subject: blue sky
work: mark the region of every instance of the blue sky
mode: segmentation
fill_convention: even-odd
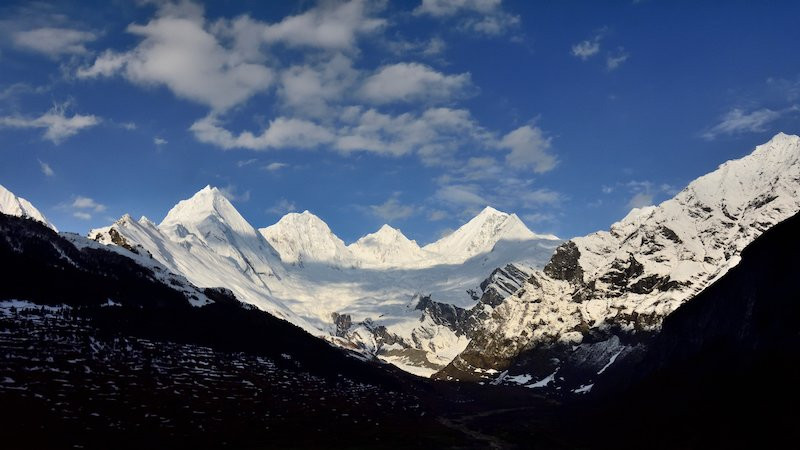
[[[31,201],[62,230],[82,232],[105,225],[126,212],[159,221],[173,204],[209,184],[221,187],[254,227],[272,225],[284,212],[310,210],[324,219],[347,243],[387,222],[424,244],[464,222],[487,204],[518,215],[534,230],[570,237],[604,229],[634,207],[660,202],[728,159],[740,157],[779,131],[800,132],[799,4],[795,2],[539,2],[484,0],[380,2],[281,2],[5,2],[0,13],[0,184]]]

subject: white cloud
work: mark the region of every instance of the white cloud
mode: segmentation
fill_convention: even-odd
[[[93,199],[88,197],[78,196],[74,200],[69,206],[75,209],[82,210],[87,210],[97,212],[101,212],[106,210],[108,208],[106,206],[97,202]]]
[[[51,57],[54,57],[66,54],[82,54],[89,53],[84,44],[95,40],[97,36],[90,32],[66,28],[43,27],[37,29],[22,31],[17,31],[12,34],[12,40],[16,46],[24,49],[42,53]]]
[[[266,90],[272,83],[274,75],[272,70],[250,55],[241,53],[235,48],[225,47],[219,39],[207,29],[204,18],[180,9],[167,9],[145,25],[130,24],[127,31],[143,39],[132,51],[122,53],[106,52],[94,61],[92,66],[78,70],[77,76],[81,78],[92,78],[112,75],[120,72],[131,82],[143,85],[166,85],[176,96],[204,104],[220,112],[245,101],[255,94]]]
[[[251,191],[249,190],[242,192],[234,185],[229,185],[219,189],[221,194],[231,202],[248,202],[251,196]]]
[[[431,221],[437,221],[446,219],[449,216],[447,212],[442,210],[432,210],[428,212],[428,220]]]
[[[701,135],[705,140],[712,140],[723,134],[736,134],[752,132],[761,132],[766,130],[767,125],[778,119],[784,111],[777,111],[766,108],[752,111],[748,113],[738,108],[734,108],[723,116],[720,122]]]
[[[323,2],[318,6],[298,15],[287,17],[278,23],[264,27],[263,36],[266,41],[272,43],[281,43],[295,47],[300,47],[304,46],[332,50],[353,50],[358,35],[374,33],[387,25],[384,19],[376,18],[371,15],[379,4],[373,4],[364,0],[352,0],[347,2],[338,3],[334,2]]]
[[[444,17],[453,16],[465,11],[476,12],[486,14],[491,13],[501,7],[502,0],[424,0],[413,12],[419,15],[428,15],[436,17]]]
[[[426,40],[419,39],[417,40],[406,40],[402,39],[394,40],[387,40],[385,43],[390,51],[397,55],[415,54],[427,57],[434,57],[442,54],[447,47],[447,43],[441,38],[436,36]]]
[[[297,211],[297,208],[294,202],[284,199],[280,199],[277,203],[265,211],[272,214],[281,215],[291,212]]]
[[[372,214],[388,222],[396,220],[408,218],[414,214],[416,210],[413,206],[401,204],[396,195],[386,200],[384,203],[377,205],[370,205],[369,209]]]
[[[497,36],[505,33],[510,29],[517,27],[520,22],[519,16],[513,15],[499,11],[495,14],[479,18],[468,19],[461,23],[461,28],[491,36]]]
[[[616,69],[624,63],[629,58],[629,54],[622,48],[620,47],[617,51],[609,54],[606,59],[606,68],[608,71],[612,71]]]
[[[263,169],[271,172],[275,172],[280,170],[286,167],[288,167],[288,164],[280,162],[273,162],[263,167]]]
[[[132,131],[137,129],[137,127],[136,123],[132,122],[126,122],[119,125],[126,130]]]
[[[43,174],[48,177],[51,177],[55,175],[55,173],[49,164],[40,160],[36,160],[39,162],[40,168]]]
[[[155,137],[154,140],[154,144],[157,146],[162,146],[167,144],[168,142],[167,140],[160,137]]]
[[[107,209],[106,205],[102,204],[91,198],[82,196],[74,196],[72,202],[66,203],[62,203],[57,206],[58,209],[71,211],[73,216],[82,220],[88,220],[92,219],[94,213],[101,213]]]
[[[77,78],[89,78],[106,77],[111,76],[123,68],[128,61],[130,55],[122,53],[118,53],[108,50],[96,58],[92,66],[79,68],[76,73]]]
[[[442,19],[446,18],[461,17],[459,28],[466,31],[470,31],[492,36],[502,34],[519,25],[520,21],[519,16],[509,14],[502,9],[502,0],[424,0],[414,11],[414,15],[425,15]]]
[[[523,217],[524,220],[529,223],[536,223],[555,222],[556,219],[554,215],[549,213],[532,213],[526,214]]]
[[[600,50],[600,43],[598,38],[591,40],[585,40],[579,43],[572,46],[571,51],[572,55],[581,59],[582,60],[586,60],[591,57],[597,54]]]
[[[365,81],[361,89],[361,93],[364,98],[375,103],[406,102],[414,101],[445,100],[461,93],[471,85],[470,74],[446,75],[436,71],[429,67],[418,63],[400,63],[382,67]]]
[[[284,105],[296,112],[314,117],[324,117],[332,114],[328,105],[339,101],[356,82],[360,73],[352,67],[352,61],[347,57],[341,54],[336,54],[331,58],[319,63],[293,66],[281,73],[279,93]]]
[[[541,188],[533,191],[523,192],[519,194],[519,198],[524,207],[529,208],[543,205],[556,206],[560,204],[564,199],[560,193],[545,188]]]
[[[434,195],[436,199],[452,206],[461,206],[482,207],[492,203],[478,193],[478,187],[473,185],[447,185],[439,188]]]
[[[600,44],[608,30],[607,26],[599,30],[595,36],[590,39],[585,40],[573,45],[571,48],[571,54],[576,57],[584,61],[599,53],[601,45]]]
[[[256,158],[252,158],[245,160],[241,160],[236,163],[237,167],[242,168],[250,165],[253,164],[259,160]]]
[[[654,197],[653,193],[645,192],[638,192],[630,199],[627,205],[630,208],[640,208],[653,205]]]
[[[506,156],[506,163],[512,167],[531,168],[537,173],[543,173],[551,170],[557,165],[557,158],[550,152],[551,144],[551,137],[545,137],[540,128],[528,125],[525,125],[505,135],[498,144],[500,148],[507,148],[512,151]]]
[[[632,180],[625,183],[618,183],[617,185],[627,189],[632,195],[627,204],[628,208],[638,208],[653,205],[657,196],[661,197],[665,195],[675,195],[678,191],[672,186],[665,183],[658,184],[651,181]]]
[[[313,148],[323,144],[333,142],[335,137],[331,131],[312,122],[302,119],[280,117],[270,122],[261,134],[255,135],[248,131],[235,135],[221,126],[217,117],[210,115],[193,123],[190,129],[199,141],[218,146],[224,149],[242,148],[254,150],[263,150],[281,148]]]
[[[40,128],[45,130],[44,138],[56,144],[58,144],[65,139],[74,135],[80,131],[94,126],[101,122],[99,117],[92,115],[86,115],[74,114],[70,117],[65,116],[66,104],[56,105],[47,112],[40,116],[35,118],[30,118],[18,116],[6,116],[0,117],[0,128],[4,127],[9,128]]]

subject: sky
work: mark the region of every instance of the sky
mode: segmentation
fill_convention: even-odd
[[[37,206],[60,230],[80,232],[109,224],[125,213],[159,222],[171,207],[207,185],[218,186],[254,227],[269,226],[287,212],[309,210],[323,219],[347,243],[388,223],[424,245],[457,227],[488,205],[519,216],[532,230],[568,238],[606,229],[633,208],[659,203],[725,161],[746,155],[777,132],[800,133],[799,2],[701,2],[650,0],[609,2],[468,0],[243,2],[85,1],[51,2],[2,2],[0,16],[0,184]]]

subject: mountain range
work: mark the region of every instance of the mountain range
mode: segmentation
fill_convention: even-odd
[[[382,434],[407,445],[485,445],[560,448],[634,448],[670,423],[670,434],[651,446],[665,448],[758,445],[792,433],[796,399],[798,306],[793,279],[797,263],[800,198],[800,137],[780,134],[742,158],[726,162],[659,205],[634,210],[608,230],[565,241],[531,232],[517,217],[488,207],[449,236],[423,247],[388,225],[347,245],[311,212],[291,213],[270,227],[254,229],[217,188],[207,187],[173,207],[160,224],[127,216],[86,236],[57,231],[34,206],[0,186],[0,256],[6,281],[0,285],[0,338],[5,352],[0,395],[12,408],[0,420],[20,425],[18,436],[34,436],[27,447],[53,443],[25,426],[43,416],[65,428],[51,437],[62,441],[76,427],[96,427],[96,409],[111,414],[105,432],[115,435],[122,427],[135,434],[143,422],[125,418],[129,407],[108,406],[119,401],[140,404],[146,416],[167,419],[153,429],[170,442],[181,442],[199,428],[213,430],[217,422],[162,410],[161,401],[180,402],[189,391],[199,415],[221,410],[221,396],[254,409],[246,420],[254,426],[225,435],[225,441],[249,445],[265,438],[296,445],[299,433],[317,446],[327,442],[349,447],[351,436],[372,436],[362,425],[369,418],[380,417]],[[314,429],[337,438],[307,435],[305,416],[326,419]],[[344,396],[331,411],[305,399]],[[379,407],[366,414],[358,402],[367,396]],[[623,422],[628,440],[606,432]],[[408,435],[411,420],[430,434]],[[180,417],[179,435],[162,424]],[[383,361],[430,380],[413,377],[377,361]],[[77,394],[73,386],[86,384],[89,391]],[[268,417],[280,410],[292,419]],[[348,411],[328,424],[336,410]]]
[[[658,206],[636,209],[607,230],[567,241],[530,231],[518,217],[488,207],[453,233],[422,247],[388,224],[346,246],[320,218],[307,211],[287,214],[275,224],[258,230],[246,221],[219,189],[208,186],[172,208],[158,225],[145,218],[135,220],[126,215],[110,226],[89,232],[90,239],[155,262],[195,286],[228,288],[240,299],[330,342],[391,363],[418,375],[553,387],[586,391],[593,381],[589,375],[624,357],[642,337],[658,331],[664,318],[737,264],[741,250],[768,228],[800,211],[800,137],[780,134],[745,157],[725,163]],[[33,205],[2,189],[2,212],[36,219],[53,227]]]

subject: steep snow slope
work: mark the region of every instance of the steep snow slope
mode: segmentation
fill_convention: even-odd
[[[436,260],[435,256],[423,251],[415,241],[409,239],[400,231],[388,225],[383,225],[378,231],[365,235],[347,247],[357,260],[370,267],[412,267],[430,265],[432,260]]]
[[[256,306],[280,318],[287,320],[316,335],[322,334],[318,326],[313,326],[271,295],[268,284],[278,279],[275,273],[279,270],[285,272],[270,246],[238,213],[216,189],[204,189],[190,199],[180,203],[181,208],[174,208],[163,225],[158,226],[144,217],[136,222],[127,214],[110,226],[90,231],[90,238],[107,245],[115,245],[150,255],[173,272],[184,276],[194,285],[202,287],[224,287],[232,290],[238,299]]]
[[[664,317],[737,264],[741,250],[768,228],[796,213],[800,207],[800,137],[779,134],[746,157],[723,164],[715,171],[696,180],[673,198],[658,206],[635,210],[608,231],[574,239],[560,246],[543,271],[536,272],[520,291],[498,305],[467,348],[440,376],[470,378],[480,373],[505,369],[515,356],[526,350],[581,344],[591,334],[593,342],[617,334],[658,329]],[[558,363],[543,363],[544,370],[558,370]]]
[[[559,241],[558,237],[551,235],[538,235],[529,230],[515,214],[509,214],[501,212],[491,207],[487,207],[479,214],[457,230],[439,240],[424,247],[426,251],[439,255],[442,260],[451,263],[458,263],[463,262],[474,256],[492,251],[496,244],[501,241],[518,242],[522,241],[545,240]]]
[[[277,252],[239,213],[217,188],[207,186],[188,199],[181,201],[171,209],[158,228],[175,240],[190,245],[196,242],[204,244],[218,254],[233,260],[236,264],[253,282],[268,289],[267,279],[279,277],[285,272]]]
[[[11,191],[7,190],[4,186],[0,185],[0,213],[26,218],[30,218],[38,221],[44,224],[50,228],[57,231],[54,225],[49,222],[42,213],[29,202],[23,198],[15,196]]]
[[[327,224],[318,217],[308,211],[300,213],[291,213],[284,215],[276,224],[258,230],[261,234],[278,252],[282,261],[288,264],[303,266],[306,262],[323,263],[344,267],[355,264],[353,256],[342,241],[331,231]]]

